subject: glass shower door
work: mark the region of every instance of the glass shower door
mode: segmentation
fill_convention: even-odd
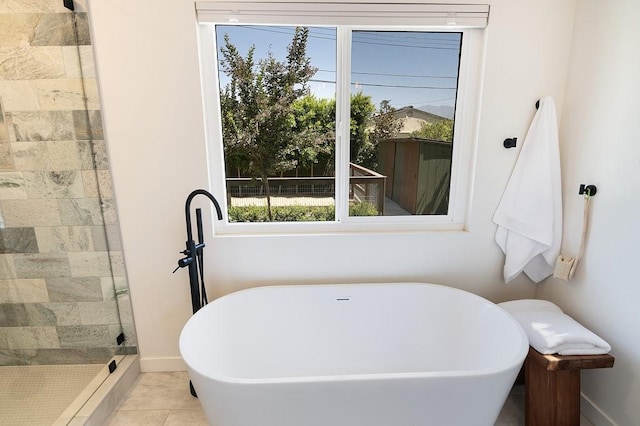
[[[124,354],[136,353],[136,344],[108,161],[102,127],[99,97],[95,78],[87,14],[81,11],[70,12],[57,0],[41,0],[33,2],[0,2],[0,61],[3,65],[0,69],[0,384],[0,424],[51,424],[87,385],[101,383],[97,374],[113,368]],[[60,399],[52,414],[43,409]]]

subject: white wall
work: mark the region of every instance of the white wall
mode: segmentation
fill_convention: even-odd
[[[144,371],[181,368],[177,341],[181,328],[191,313],[186,270],[171,274],[185,242],[183,203],[190,190],[207,186],[207,180],[194,7],[193,0],[162,2],[151,0],[90,1],[91,20],[103,108],[105,133],[108,143],[142,363]],[[309,236],[211,237],[206,250],[207,281],[214,296],[258,284],[384,281],[424,281],[456,286],[497,301],[534,296],[535,287],[524,277],[506,286],[502,280],[503,255],[493,241],[495,227],[491,219],[519,151],[503,149],[502,140],[516,135],[522,142],[535,110],[536,99],[551,94],[562,109],[575,1],[540,0],[536,1],[492,0],[489,26],[487,30],[486,64],[472,196],[467,232],[438,232],[415,234],[361,234]]]
[[[563,252],[574,256],[578,249],[582,223],[582,199],[577,193],[580,183],[596,184],[599,193],[592,199],[589,235],[585,254],[574,279],[568,283],[551,279],[538,289],[537,296],[554,302],[610,343],[616,358],[614,369],[583,371],[582,393],[619,425],[640,425],[640,273],[638,269],[640,232],[640,202],[638,196],[640,183],[640,51],[638,44],[640,29],[637,20],[640,15],[640,3],[636,0],[578,0],[569,73],[560,133],[565,207],[565,230]],[[599,418],[603,425],[608,422],[587,406],[585,412],[593,419]]]

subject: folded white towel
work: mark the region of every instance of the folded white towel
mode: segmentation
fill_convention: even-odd
[[[505,254],[504,279],[507,283],[524,271],[531,280],[538,282],[552,274],[560,249],[562,233],[562,211],[560,161],[556,110],[552,97],[545,97],[540,100],[540,106],[530,126],[515,166],[493,218],[498,226],[495,237],[496,242]]]
[[[526,300],[506,302],[497,304],[507,311],[520,323],[528,337],[530,345],[539,352],[543,354],[578,355],[592,355],[608,353],[611,349],[608,343],[567,315],[563,313],[561,309],[551,302],[525,299]]]

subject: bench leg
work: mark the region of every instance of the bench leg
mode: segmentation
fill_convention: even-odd
[[[549,371],[534,361],[527,359],[525,363],[525,421],[527,426],[579,426],[580,422],[580,369]]]

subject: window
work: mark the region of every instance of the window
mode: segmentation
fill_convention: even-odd
[[[234,3],[206,2],[197,4],[198,10],[211,185],[227,212],[221,233],[363,230],[463,229],[480,81],[481,29],[472,28],[486,25],[488,6],[480,6],[436,5],[369,5],[304,3]]]

